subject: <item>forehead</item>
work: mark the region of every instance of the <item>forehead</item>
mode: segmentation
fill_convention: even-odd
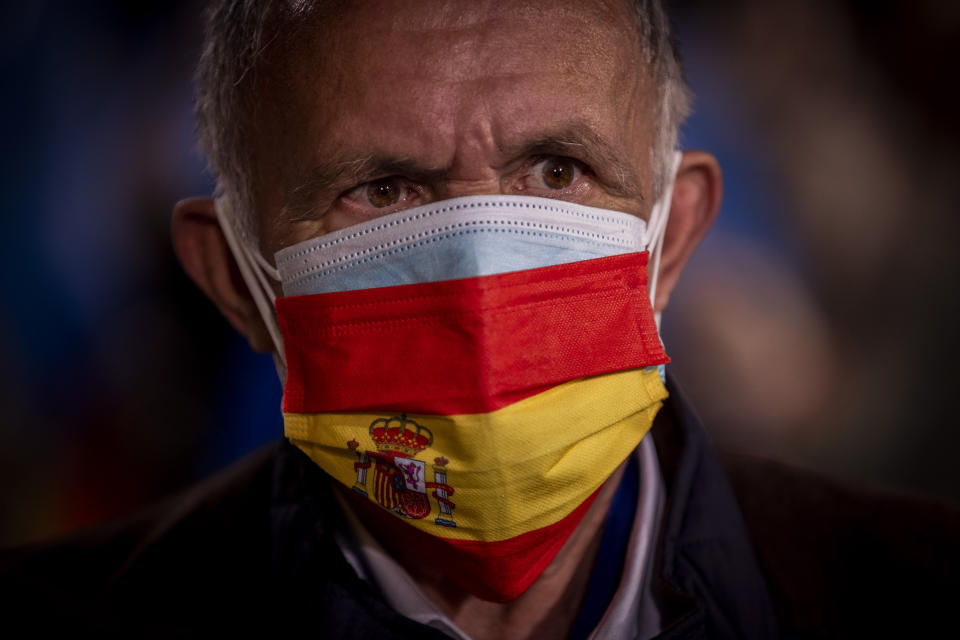
[[[444,169],[482,159],[492,168],[509,159],[497,154],[541,133],[569,129],[571,124],[588,126],[598,136],[628,144],[635,142],[640,120],[647,111],[635,21],[627,0],[497,0],[369,0],[320,17],[314,27],[302,29],[283,54],[282,71],[270,70],[271,122],[263,126],[280,180],[289,191],[303,179],[303,168],[335,158],[348,161],[375,154],[416,159],[418,163]]]
[[[286,58],[288,86],[296,91],[295,101],[313,118],[323,117],[338,124],[358,107],[394,112],[411,103],[432,108],[447,106],[446,112],[462,106],[462,100],[497,102],[522,99],[522,94],[548,90],[558,93],[575,85],[604,91],[583,96],[585,102],[599,102],[631,88],[634,80],[621,74],[637,61],[637,38],[630,7],[625,0],[495,0],[371,0],[359,3],[339,3],[348,6],[321,17],[319,29],[303,29]]]
[[[325,58],[334,64],[324,65],[328,71],[343,64],[356,64],[369,70],[404,66],[412,73],[426,74],[437,82],[460,82],[496,69],[504,73],[523,73],[533,61],[521,56],[565,52],[561,57],[553,57],[548,61],[564,72],[607,62],[619,52],[630,53],[634,30],[629,7],[624,0],[369,0],[351,5],[325,21],[330,48]]]

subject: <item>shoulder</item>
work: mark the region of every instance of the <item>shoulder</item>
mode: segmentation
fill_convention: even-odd
[[[346,562],[331,535],[339,517],[327,477],[295,447],[281,440],[264,448],[183,493],[125,519],[42,544],[0,553],[0,591],[8,626],[19,624],[43,636],[62,631],[108,637],[203,637],[233,634],[274,636],[305,632],[340,638],[438,638],[440,633],[395,614],[366,583],[360,580]]]
[[[270,521],[269,516],[273,470],[279,443],[273,443],[178,495],[141,510],[124,519],[92,527],[58,539],[0,552],[0,590],[17,615],[27,617],[33,612],[38,624],[95,628],[104,620],[116,620],[127,603],[155,598],[159,602],[177,602],[181,607],[195,595],[197,607],[203,606],[202,594],[213,595],[236,590],[269,570]]]
[[[920,622],[944,621],[956,595],[960,570],[960,510],[955,506],[925,498],[853,486],[780,463],[727,453],[721,457],[783,624],[802,632],[826,631],[829,637],[861,637],[869,629],[884,632],[918,632]]]

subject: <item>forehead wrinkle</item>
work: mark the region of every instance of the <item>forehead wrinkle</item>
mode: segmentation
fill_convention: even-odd
[[[428,4],[420,0],[413,0],[407,3],[413,7],[408,7],[394,15],[387,15],[389,30],[417,34],[425,32],[474,28],[491,19],[491,8],[497,4],[488,0],[472,0],[466,8],[460,0],[448,0],[440,2],[433,2],[426,11],[416,12],[417,5],[425,6]],[[399,0],[381,0],[379,8],[377,2],[368,2],[366,6],[381,14],[383,4],[388,6],[400,4]]]
[[[437,82],[453,82],[482,78],[518,76],[529,72],[530,60],[542,55],[545,43],[535,35],[536,27],[543,23],[546,8],[554,19],[561,19],[559,31],[553,35],[562,41],[564,55],[551,57],[551,65],[563,73],[590,74],[599,67],[608,67],[622,46],[597,46],[601,42],[621,42],[624,29],[622,16],[613,16],[607,3],[590,3],[588,7],[575,0],[494,2],[486,0],[467,4],[458,1],[428,3],[421,0],[400,11],[391,11],[375,3],[353,8],[340,17],[337,24],[343,49],[340,53],[362,61],[365,73],[388,73],[387,77],[399,78],[405,75],[430,78]],[[409,52],[406,45],[415,42],[416,56],[404,56],[398,65],[398,51]],[[363,39],[344,37],[362,29]],[[380,42],[379,46],[370,48],[371,41]],[[518,35],[518,25],[529,25],[529,29],[520,28]],[[392,5],[396,0],[380,4]]]

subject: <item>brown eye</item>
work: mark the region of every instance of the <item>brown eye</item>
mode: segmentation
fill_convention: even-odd
[[[402,195],[402,189],[396,180],[385,179],[369,183],[366,187],[366,196],[369,203],[373,206],[379,208],[389,207],[399,202]]]
[[[544,183],[548,188],[557,190],[565,188],[571,185],[575,178],[576,168],[573,160],[562,158],[556,158],[543,163],[543,167],[542,178]]]

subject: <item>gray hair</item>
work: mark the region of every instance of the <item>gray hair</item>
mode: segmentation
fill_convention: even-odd
[[[217,193],[236,214],[240,233],[252,241],[258,236],[254,219],[253,154],[252,132],[256,129],[256,90],[254,78],[259,60],[264,51],[282,37],[319,10],[326,0],[211,0],[207,10],[204,43],[195,79],[197,132],[199,143],[217,183]],[[655,107],[656,137],[650,154],[654,177],[654,201],[662,193],[670,160],[678,142],[679,127],[690,112],[691,96],[684,77],[677,44],[667,15],[660,0],[632,0],[645,68],[661,96]]]

